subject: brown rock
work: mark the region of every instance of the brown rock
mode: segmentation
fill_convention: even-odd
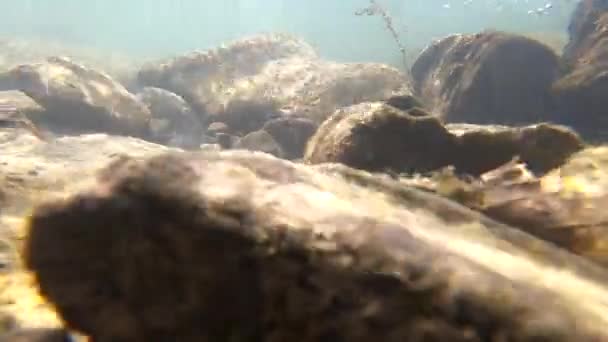
[[[25,255],[27,266],[35,272],[43,294],[52,301],[68,325],[91,336],[95,341],[304,341],[470,341],[594,341],[608,338],[605,270],[507,226],[501,225],[437,196],[407,188],[387,178],[359,172],[357,182],[338,175],[324,175],[307,167],[261,154],[234,152],[165,155],[142,161],[122,158],[101,172],[96,186],[64,202],[49,203],[38,209],[32,217]]]
[[[572,41],[570,56],[570,72],[556,82],[552,89],[557,102],[560,121],[576,129],[587,139],[593,141],[604,141],[608,138],[604,133],[608,127],[608,118],[606,110],[608,101],[605,95],[608,90],[608,12],[605,12],[590,24],[585,24],[585,28],[581,28],[586,34]],[[597,10],[590,12],[588,20],[595,18]]]
[[[339,110],[323,123],[308,143],[304,159],[309,163],[340,163],[356,168],[371,171],[391,171],[399,173],[414,173],[432,171],[450,165],[456,166],[457,172],[478,175],[495,168],[518,156],[535,172],[543,173],[559,166],[573,153],[583,148],[583,143],[577,135],[565,127],[547,124],[542,124],[517,128],[502,126],[485,126],[462,124],[449,124],[445,126],[439,120],[418,107],[403,111],[384,103],[377,102],[360,104]]]
[[[448,122],[483,124],[528,124],[553,120],[553,104],[549,90],[552,83],[559,75],[558,58],[550,48],[535,40],[522,36],[500,32],[489,31],[473,35],[452,35],[433,43],[422,52],[412,67],[415,91],[432,112],[436,113]]]
[[[171,148],[134,138],[114,135],[96,134],[72,136],[59,136],[49,142],[38,139],[26,130],[15,128],[0,128],[0,145],[2,149],[0,156],[0,335],[16,328],[23,329],[44,327],[49,328],[61,327],[62,323],[48,303],[40,298],[31,275],[24,270],[20,259],[24,233],[23,224],[35,206],[42,201],[51,201],[65,197],[94,180],[94,176],[99,168],[121,155],[128,155],[138,158],[148,155],[153,155],[171,150],[180,151],[179,149]]]
[[[431,171],[446,165],[457,142],[438,119],[417,108],[405,112],[381,102],[364,103],[338,110],[326,121],[321,125],[308,144],[304,158],[306,162],[314,164],[329,162],[341,163],[356,168],[370,171],[419,172]]]
[[[453,134],[459,138],[457,150],[452,163],[459,172],[478,175],[496,168],[517,156],[534,172],[541,174],[556,168],[565,163],[571,155],[583,149],[584,145],[580,138],[571,130],[563,126],[544,124],[533,125],[516,128],[496,125],[486,126],[459,124],[449,124],[445,127]]]
[[[568,28],[569,40],[563,51],[562,59],[568,65],[572,66],[578,63],[579,59],[584,57],[595,42],[596,39],[592,37],[597,30],[596,22],[608,9],[608,2],[604,0],[582,0],[578,2],[572,16]]]

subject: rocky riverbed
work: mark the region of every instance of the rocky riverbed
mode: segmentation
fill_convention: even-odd
[[[408,71],[376,63],[343,63],[322,59],[307,41],[284,34],[265,34],[243,38],[214,49],[143,63],[124,76],[89,61],[54,53],[38,58],[9,49],[0,78],[0,253],[0,341],[63,341],[69,338],[92,341],[328,341],[603,341],[608,339],[608,227],[604,204],[608,203],[608,149],[605,134],[603,76],[608,67],[602,48],[606,13],[602,1],[582,1],[569,30],[570,40],[562,53],[537,40],[504,32],[452,35],[429,44]]]

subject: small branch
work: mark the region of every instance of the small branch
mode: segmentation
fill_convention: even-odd
[[[405,46],[399,36],[398,32],[395,28],[391,15],[375,0],[370,0],[370,6],[359,10],[355,12],[355,15],[360,16],[365,15],[369,16],[380,15],[384,21],[385,27],[390,33],[395,41],[402,56],[402,60],[406,73],[409,69],[408,57],[406,51]]]

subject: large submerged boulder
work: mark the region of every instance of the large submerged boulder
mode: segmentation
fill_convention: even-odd
[[[607,270],[511,227],[496,222],[438,196],[401,185],[399,181],[350,169],[354,175],[320,172],[314,168],[247,151],[168,154],[142,160],[121,158],[99,173],[97,184],[66,200],[42,205],[32,216],[26,243],[25,264],[35,272],[42,294],[52,302],[68,326],[89,335],[95,341],[146,341],[161,340],[198,341],[371,341],[596,341],[608,339]]]
[[[549,87],[559,75],[559,65],[558,58],[552,49],[535,40],[522,36],[501,32],[488,31],[472,35],[452,35],[435,42],[426,48],[417,59],[411,69],[415,90],[431,111],[436,113],[449,122],[484,124],[530,124],[553,120],[553,106]]]
[[[22,269],[20,259],[23,236],[23,221],[40,201],[51,201],[63,198],[83,187],[89,186],[97,170],[121,155],[126,155],[139,158],[169,151],[180,151],[130,137],[97,134],[57,137],[51,140],[42,140],[33,135],[31,130],[22,128],[0,128],[0,147],[2,151],[0,158],[0,336],[7,332],[21,329],[61,327],[61,320],[48,304],[37,294],[32,276]],[[13,336],[32,337],[29,333],[16,332]]]
[[[144,137],[148,134],[150,115],[149,110],[121,85],[106,74],[75,63],[65,57],[49,57],[45,62],[20,65],[0,75],[0,90],[20,90],[45,109],[43,113],[32,113],[30,119],[37,123],[42,124],[54,130],[62,132],[103,132]]]
[[[161,63],[150,63],[141,70],[138,77],[141,86],[152,86],[167,89],[183,97],[198,111],[209,117],[210,122],[225,122],[232,130],[232,134],[243,135],[261,129],[265,122],[282,115],[294,115],[306,117],[319,123],[337,108],[364,101],[382,100],[396,93],[410,92],[405,76],[395,68],[375,63],[339,63],[322,60],[310,45],[300,39],[280,34],[266,34],[239,40],[218,48],[177,57]]]
[[[577,63],[577,60],[584,57],[588,49],[592,47],[594,39],[590,37],[597,31],[596,24],[597,20],[608,10],[608,1],[604,0],[580,0],[576,6],[568,26],[568,31],[569,39],[563,51],[562,58],[566,64],[571,65]]]
[[[402,106],[403,110],[384,102],[373,102],[356,105],[338,110],[325,122],[319,128],[308,144],[304,160],[308,163],[341,163],[356,168],[371,171],[390,171],[400,173],[412,173],[432,171],[453,164],[458,172],[477,175],[495,168],[519,155],[535,172],[543,173],[559,166],[572,154],[583,148],[584,144],[577,135],[566,127],[547,124],[542,124],[515,128],[511,127],[492,125],[451,124],[445,125],[436,117],[417,107]]]
[[[409,173],[431,171],[446,165],[456,146],[456,140],[437,118],[416,107],[403,111],[382,102],[367,102],[338,110],[323,123],[308,143],[304,159],[308,163],[316,164],[330,162],[341,163],[356,168],[371,171],[389,171],[403,173]]]
[[[596,141],[606,141],[608,137],[605,132],[608,127],[608,100],[606,96],[608,89],[608,21],[608,4],[603,5],[603,12],[594,6],[592,2],[582,2],[579,8],[585,8],[590,5],[592,9],[585,18],[590,22],[584,22],[581,34],[572,37],[568,58],[569,72],[553,85],[553,90],[558,106],[558,113],[561,122],[573,127],[589,140]],[[582,19],[572,19],[574,21]]]

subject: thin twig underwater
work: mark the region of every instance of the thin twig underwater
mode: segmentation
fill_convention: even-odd
[[[386,28],[391,34],[393,38],[397,45],[402,57],[403,66],[405,71],[409,77],[409,68],[408,57],[405,46],[402,41],[397,30],[395,28],[392,16],[391,16],[386,9],[375,0],[370,0],[370,6],[364,8],[356,11],[354,15],[361,16],[365,15],[369,16],[380,15],[384,22]]]

